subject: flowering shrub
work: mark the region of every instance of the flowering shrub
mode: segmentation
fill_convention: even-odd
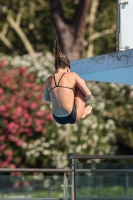
[[[0,67],[6,67],[8,64],[8,69],[16,69],[22,67],[20,66],[25,66],[27,67],[27,71],[28,73],[32,73],[36,74],[35,80],[37,83],[41,83],[46,81],[47,76],[51,74],[49,73],[52,73],[54,69],[53,65],[54,61],[54,57],[53,56],[49,51],[45,56],[41,53],[35,53],[33,57],[31,55],[27,54],[26,54],[22,56],[16,55],[18,56],[13,56],[13,57],[8,55],[4,55],[0,54]]]
[[[0,64],[1,68],[0,75],[0,130],[0,167],[14,167],[23,165],[23,161],[26,157],[25,158],[25,153],[23,150],[22,145],[25,141],[29,143],[34,139],[42,137],[46,133],[46,129],[49,124],[53,121],[52,116],[50,113],[49,109],[47,109],[43,100],[43,93],[44,87],[38,86],[35,82],[35,74],[27,74],[27,67],[22,67],[15,69],[7,70],[5,67],[7,66],[7,62],[4,59]]]

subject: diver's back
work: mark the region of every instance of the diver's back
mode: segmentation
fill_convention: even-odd
[[[69,115],[71,113],[74,102],[74,98],[75,84],[74,74],[71,72],[65,72],[67,73],[61,72],[59,74],[59,72],[52,75],[48,78],[48,88],[50,95],[52,106],[52,108],[53,114],[59,117],[61,117]]]

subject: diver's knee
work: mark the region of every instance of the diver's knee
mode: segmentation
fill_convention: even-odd
[[[84,79],[81,79],[84,84],[86,85],[86,83]]]

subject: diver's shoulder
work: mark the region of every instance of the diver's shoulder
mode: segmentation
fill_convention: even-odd
[[[53,76],[53,74],[52,74],[50,75],[49,75],[46,81],[46,82],[50,82]]]
[[[77,76],[78,74],[74,72],[69,72],[68,71],[69,75],[73,76]]]

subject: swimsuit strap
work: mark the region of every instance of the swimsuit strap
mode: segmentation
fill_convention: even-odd
[[[56,82],[54,74],[53,74],[55,85],[56,86],[57,85]]]
[[[59,86],[55,86],[58,87],[67,88],[73,90],[74,87],[70,88],[70,87],[63,86],[57,85]]]
[[[55,86],[59,86],[59,84],[61,80],[65,73],[63,74],[62,75],[59,80],[57,85]]]
[[[59,84],[61,80],[65,73],[63,74],[62,75],[59,80],[57,85],[56,82],[54,74],[53,75],[55,84],[56,85],[47,92],[49,92],[53,89],[57,87],[61,87],[66,88],[73,90],[73,88],[68,87],[64,86],[60,86]]]
[[[53,74],[55,85],[56,87],[60,85],[59,84],[62,78],[65,73],[63,74],[62,75],[59,80],[57,85],[56,82],[55,75]]]

